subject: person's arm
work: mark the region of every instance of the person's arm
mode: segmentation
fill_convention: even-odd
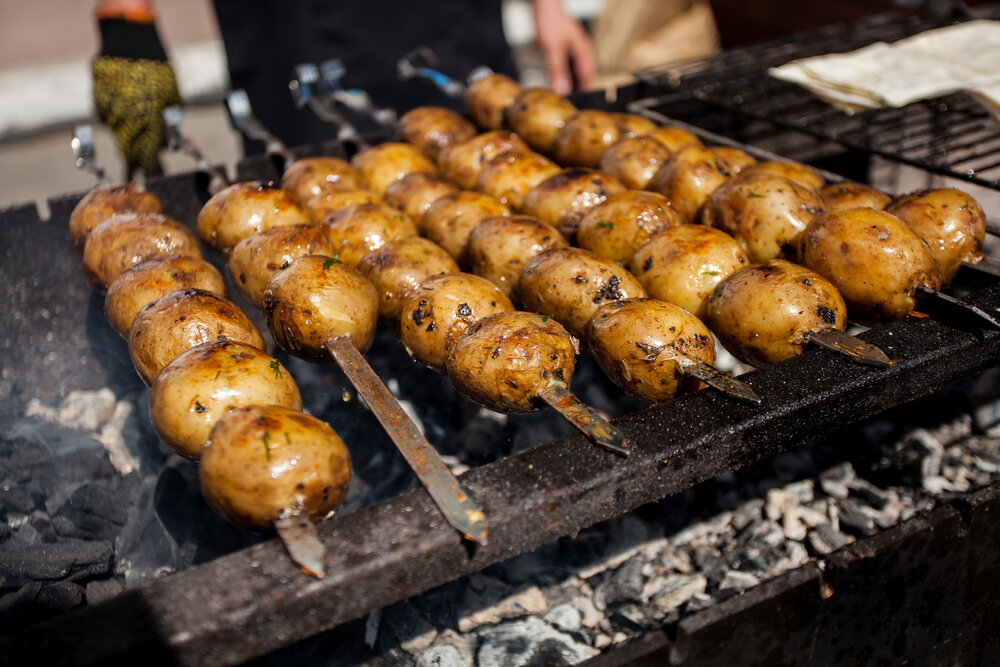
[[[574,77],[577,89],[587,89],[593,85],[596,68],[593,44],[583,25],[566,11],[561,0],[533,0],[534,17],[539,45],[543,50],[550,75],[550,86],[553,91],[561,95],[569,94],[574,88]]]

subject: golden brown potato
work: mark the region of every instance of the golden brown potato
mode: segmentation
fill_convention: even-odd
[[[784,260],[770,260],[762,263],[749,265],[731,274],[716,287],[709,301],[707,321],[727,350],[742,361],[760,367],[802,354],[811,333],[835,330],[843,331],[846,325],[847,311],[844,300],[833,285],[820,275],[806,268]]]
[[[385,203],[377,194],[367,190],[348,190],[350,191],[325,193],[312,198],[306,202],[305,209],[310,220],[316,223],[323,223],[339,210],[355,204],[372,203]]]
[[[467,264],[472,272],[498,285],[509,298],[515,295],[521,271],[525,263],[540,252],[552,248],[569,246],[567,240],[551,225],[531,216],[517,215],[508,217],[495,217],[485,218],[470,233],[465,251]]]
[[[187,227],[160,214],[154,213],[123,213],[108,219],[93,229],[87,239],[83,254],[83,263],[85,271],[92,284],[101,289],[105,289],[130,267],[151,259],[173,255],[182,255],[201,259],[202,255],[197,239]]]
[[[745,252],[733,238],[721,230],[701,225],[682,225],[659,232],[635,253],[628,268],[640,280],[650,297],[680,306],[702,320],[706,317],[708,300],[716,285],[736,270],[751,263]]]
[[[510,215],[510,209],[493,198],[477,192],[460,191],[440,198],[426,211],[419,224],[420,233],[443,248],[447,252],[460,264],[464,263],[464,251],[469,234],[479,222],[488,217]]]
[[[757,160],[744,150],[734,147],[718,145],[714,146],[710,146],[709,150],[724,160],[730,167],[734,175],[738,174],[747,167],[757,164]]]
[[[454,273],[459,271],[458,265],[446,251],[428,239],[415,236],[389,242],[381,247],[366,254],[360,262],[359,270],[377,289],[379,301],[379,315],[386,324],[396,330],[403,297],[407,292],[418,287],[425,278],[442,273]]]
[[[742,174],[766,173],[787,178],[815,192],[824,186],[825,180],[818,171],[806,165],[800,163],[779,161],[764,161],[740,169]]]
[[[464,189],[474,189],[484,165],[497,156],[507,154],[527,153],[532,151],[515,133],[504,130],[496,130],[480,134],[460,143],[453,144],[441,153],[439,162],[442,172],[450,179]]]
[[[521,86],[515,81],[509,77],[501,74],[492,74],[475,79],[469,83],[466,96],[467,112],[473,120],[479,127],[489,130],[495,130],[503,127],[505,110],[511,106],[521,90]]]
[[[719,228],[731,235],[746,251],[752,262],[759,262],[779,258],[793,260],[797,257],[798,238],[810,220],[823,211],[822,201],[816,193],[786,178],[766,173],[748,173],[744,171],[715,190],[703,206],[701,220],[704,224]]]
[[[554,383],[569,385],[575,366],[575,345],[568,332],[556,320],[533,313],[513,311],[493,314],[479,320],[466,330],[449,349],[446,364],[447,372],[455,388],[459,393],[491,410],[503,412],[527,412],[546,408],[538,393]]]
[[[352,267],[357,267],[364,255],[390,241],[417,235],[417,228],[410,218],[400,211],[385,204],[367,203],[344,207],[334,214],[323,224],[336,258]]]
[[[136,315],[129,333],[129,351],[136,370],[148,386],[166,365],[190,348],[212,341],[230,340],[247,344],[261,350],[265,348],[264,340],[250,319],[233,303],[219,296],[196,289],[184,289],[166,295],[146,306]]]
[[[481,171],[476,189],[494,198],[514,210],[520,209],[529,191],[544,180],[562,171],[555,163],[536,153],[502,154],[486,164]]]
[[[672,207],[684,216],[688,222],[695,222],[702,206],[711,194],[733,174],[727,163],[708,149],[697,147],[686,147],[675,152],[654,175],[647,188],[665,196]]]
[[[597,110],[583,110],[566,120],[565,124],[557,133],[552,149],[553,157],[559,164],[569,167],[575,166],[592,168],[597,167],[605,150],[617,141],[621,135],[619,122],[613,113]]]
[[[678,365],[678,358],[711,365],[715,363],[714,340],[709,331],[698,318],[678,306],[653,299],[640,298],[602,305],[594,314],[587,328],[587,340],[597,362],[612,381],[632,396],[655,402],[666,401],[681,393],[697,390],[702,385],[699,381],[683,373]]]
[[[457,187],[436,171],[422,171],[409,174],[390,185],[385,192],[385,200],[387,204],[401,210],[412,220],[420,220],[425,212],[440,197],[459,191]]]
[[[234,409],[216,423],[199,465],[199,474],[202,493],[208,503],[229,521],[242,528],[264,533],[274,532],[274,520],[286,516],[304,516],[317,523],[333,515],[346,497],[352,473],[349,452],[340,437],[324,422],[300,412],[277,406],[255,406]]]
[[[554,226],[569,239],[574,238],[580,219],[590,210],[604,201],[608,196],[624,191],[625,187],[615,178],[590,169],[576,168],[561,171],[538,183],[527,194],[521,206],[522,211]]]
[[[358,169],[367,188],[379,196],[384,194],[389,185],[410,173],[417,171],[434,170],[434,164],[413,145],[400,142],[387,142],[366,149],[354,156],[351,164]]]
[[[659,126],[653,121],[637,114],[621,112],[615,112],[614,115],[618,122],[621,137],[634,137],[646,135],[657,130]]]
[[[825,186],[816,192],[823,201],[824,209],[828,211],[838,209],[864,207],[883,209],[891,202],[891,197],[884,193],[869,186],[858,183],[836,183]]]
[[[237,287],[251,303],[259,306],[267,283],[275,272],[288,266],[293,260],[306,255],[333,255],[334,251],[323,227],[315,225],[299,225],[268,230],[244,239],[233,248],[228,260],[228,270]]]
[[[410,291],[404,298],[401,308],[399,337],[412,356],[427,365],[440,371],[444,370],[447,350],[470,325],[481,318],[494,313],[513,310],[513,305],[500,288],[486,279],[466,273],[453,273],[433,276],[422,281],[418,288]]]
[[[898,217],[927,243],[941,270],[945,285],[952,281],[964,261],[974,264],[981,262],[984,256],[982,251],[986,233],[986,217],[979,203],[965,192],[951,187],[914,192],[896,200],[884,210]]]
[[[180,255],[174,255],[149,260],[133,266],[124,272],[109,286],[104,305],[104,313],[112,327],[127,340],[131,325],[137,313],[148,304],[169,293],[188,288],[197,288],[225,298],[227,294],[225,283],[219,272],[210,264],[202,259]]]
[[[414,145],[433,162],[437,162],[441,152],[450,145],[464,141],[474,136],[477,131],[474,125],[457,113],[444,107],[430,106],[421,106],[408,111],[399,119],[398,130],[404,140]]]
[[[518,95],[514,101],[507,109],[505,115],[505,124],[520,136],[532,148],[546,154],[552,151],[557,135],[569,119],[577,113],[576,107],[566,99],[547,89],[541,88],[524,88]]]
[[[315,362],[329,363],[333,361],[323,346],[327,340],[345,335],[361,353],[366,352],[373,341],[378,317],[378,297],[375,287],[357,270],[334,258],[316,255],[297,258],[288,267],[272,276],[265,289],[262,304],[265,316],[277,343],[293,355]]]
[[[329,193],[357,190],[363,188],[361,176],[346,160],[334,157],[310,157],[297,159],[285,169],[282,178],[281,187],[289,193],[293,199],[303,206],[314,197]]]
[[[665,229],[685,224],[684,218],[670,207],[663,196],[650,192],[626,191],[609,196],[604,202],[593,208],[581,219],[576,237],[577,244],[581,247],[620,263],[627,263],[638,249],[657,233]]]
[[[134,184],[126,184],[98,186],[84,195],[74,208],[69,219],[69,233],[75,247],[81,252],[91,231],[102,222],[121,213],[163,213],[162,204],[157,197]]]
[[[595,311],[605,303],[647,296],[640,282],[620,265],[597,254],[578,248],[559,248],[539,253],[524,266],[519,284],[518,295],[525,308],[554,318],[580,339],[584,338],[587,324]]]
[[[150,419],[157,434],[166,445],[183,456],[193,459],[200,458],[213,425],[231,409],[255,405],[277,405],[296,410],[302,410],[300,393],[290,373],[276,360],[252,346],[230,341],[217,341],[202,344],[188,350],[173,360],[158,374],[151,387],[149,402]]]
[[[866,325],[899,319],[913,311],[916,305],[915,291],[921,286],[939,290],[942,284],[941,272],[927,245],[898,218],[884,211],[868,208],[855,208],[827,212],[813,218],[801,237],[800,262],[828,279],[838,290],[846,302],[851,319]]]
[[[645,189],[654,175],[670,156],[670,150],[656,139],[648,136],[625,137],[614,143],[603,153],[599,165],[600,171],[618,179],[628,188],[636,190]]]
[[[703,143],[696,135],[679,127],[669,125],[665,125],[657,128],[652,131],[648,132],[646,136],[650,136],[659,141],[670,150],[671,154],[678,152],[683,149],[689,147],[702,147]]]
[[[301,208],[289,194],[271,181],[254,181],[233,184],[213,195],[198,214],[197,223],[198,238],[219,251],[228,253],[238,242],[251,235],[269,229],[282,226],[309,224],[310,220]]]

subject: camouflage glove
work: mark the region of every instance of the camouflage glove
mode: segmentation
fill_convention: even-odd
[[[93,99],[101,121],[115,133],[118,145],[126,160],[130,176],[139,167],[147,176],[162,173],[158,157],[159,150],[165,143],[162,109],[181,102],[174,71],[168,62],[153,21],[138,21],[122,18],[100,18],[98,22],[102,44],[100,52],[92,63],[93,81]]]

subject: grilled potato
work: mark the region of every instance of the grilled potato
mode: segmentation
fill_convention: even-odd
[[[581,219],[577,232],[576,239],[579,246],[617,262],[626,263],[649,239],[662,230],[684,224],[684,218],[670,207],[663,196],[650,192],[626,191],[611,195],[605,201],[591,209]]]
[[[590,210],[604,201],[608,196],[624,191],[625,187],[615,178],[590,169],[575,168],[561,171],[540,182],[529,191],[521,207],[522,211],[554,226],[569,239],[574,238],[580,219]]]
[[[312,225],[300,225],[270,229],[242,240],[234,247],[228,259],[228,270],[238,289],[255,305],[260,305],[266,285],[274,273],[288,266],[296,258],[312,254],[333,255],[334,251],[322,226]]]
[[[556,135],[552,150],[554,158],[560,165],[594,168],[598,166],[605,150],[617,141],[621,135],[620,124],[615,115],[609,112],[597,110],[582,110],[566,120],[565,124]]]
[[[659,126],[654,121],[637,114],[622,112],[615,112],[614,115],[618,123],[620,132],[620,137],[634,137],[646,135],[657,130]]]
[[[680,149],[671,156],[656,173],[648,185],[648,189],[664,195],[671,207],[683,215],[688,222],[695,222],[702,206],[709,196],[732,175],[732,170],[724,160],[706,148],[690,146]]]
[[[416,226],[408,216],[396,209],[385,204],[365,203],[345,207],[333,214],[324,224],[328,239],[333,249],[336,258],[352,267],[357,267],[364,255],[390,241],[418,235]]]
[[[361,273],[372,282],[378,293],[380,318],[391,328],[396,329],[401,311],[401,303],[407,292],[418,287],[424,279],[433,275],[459,272],[459,267],[446,251],[428,239],[415,236],[389,242],[364,256],[358,267]]]
[[[362,189],[363,185],[360,173],[345,160],[334,157],[309,157],[296,160],[283,172],[281,187],[289,193],[293,199],[303,206],[314,197],[326,194]]]
[[[857,183],[836,183],[825,186],[816,192],[823,199],[824,210],[865,207],[884,209],[891,201],[891,197],[869,186]]]
[[[600,171],[619,179],[628,189],[641,190],[646,188],[654,175],[670,156],[670,150],[659,141],[649,136],[624,137],[613,144],[602,154],[599,164]]]
[[[526,262],[539,253],[550,248],[567,247],[568,243],[555,227],[531,216],[516,215],[507,217],[501,216],[485,218],[470,233],[465,251],[466,261],[472,272],[498,285],[508,297],[513,297],[516,293],[521,271]]]
[[[398,130],[403,139],[416,146],[427,158],[436,163],[441,152],[451,145],[467,140],[476,134],[476,127],[469,121],[450,109],[436,106],[421,106],[408,111],[399,119]]]
[[[358,189],[341,192],[329,192],[318,195],[308,200],[304,206],[310,220],[316,223],[323,223],[341,209],[355,204],[372,203],[384,203],[380,197],[371,191]]]
[[[547,89],[541,88],[524,88],[505,112],[505,124],[520,136],[533,149],[547,154],[552,152],[557,135],[569,119],[577,113],[576,107],[566,99]]]
[[[520,209],[529,191],[546,179],[562,171],[555,163],[536,153],[502,154],[489,162],[481,169],[476,189],[496,199],[502,204],[514,210]]]
[[[667,147],[672,154],[676,153],[685,148],[690,147],[703,147],[703,143],[695,134],[676,126],[668,125],[660,126],[645,135],[655,139]]]
[[[742,170],[757,163],[756,159],[744,150],[735,147],[718,145],[708,147],[710,151],[725,161],[729,166],[734,175],[741,173]]]
[[[408,174],[418,171],[434,170],[434,164],[413,145],[399,142],[387,142],[365,149],[353,157],[352,164],[360,173],[367,188],[381,197],[390,185]]]
[[[466,97],[467,113],[479,127],[488,130],[497,130],[503,126],[506,109],[511,106],[521,91],[521,86],[515,81],[509,77],[501,74],[491,74],[476,79],[468,84]]]
[[[786,178],[810,190],[817,191],[825,185],[825,179],[813,168],[800,163],[780,161],[763,161],[743,168],[740,173],[749,174],[766,173]]]
[[[476,192],[460,191],[440,198],[431,205],[420,220],[419,229],[421,234],[439,245],[459,263],[464,264],[464,250],[470,233],[481,220],[493,216],[505,216],[510,214],[510,209],[493,198]]]
[[[122,213],[163,213],[162,204],[156,196],[133,183],[99,186],[84,195],[74,208],[69,219],[69,230],[71,239],[78,251],[82,251],[91,231],[101,223],[110,218]]]
[[[385,200],[387,204],[402,211],[412,220],[419,220],[430,206],[440,197],[457,192],[458,188],[436,171],[411,172],[388,187],[385,193]]]
[[[310,220],[302,209],[289,194],[271,181],[253,181],[230,185],[212,196],[199,213],[197,219],[197,231],[199,239],[217,250],[227,253],[240,241],[253,234],[269,229],[281,226],[309,224]]]
[[[462,142],[451,145],[440,154],[439,164],[443,173],[462,188],[469,190],[477,186],[479,175],[486,163],[500,155],[532,152],[527,144],[514,133],[504,130],[494,130],[473,137]]]

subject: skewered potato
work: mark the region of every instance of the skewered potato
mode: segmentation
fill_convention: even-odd
[[[471,325],[449,348],[446,364],[447,372],[455,388],[459,393],[491,410],[505,412],[527,412],[545,408],[546,404],[536,395],[555,381],[568,385],[575,367],[575,351],[573,340],[563,326],[554,320],[531,313],[514,311],[494,314],[483,318]]]
[[[809,269],[784,260],[772,260],[738,269],[716,287],[709,301],[707,321],[727,350],[744,362],[760,367],[787,359],[802,353],[811,333],[835,330],[843,331],[846,325],[847,310],[843,299],[833,284]]]
[[[828,185],[816,191],[823,201],[824,209],[828,211],[838,209],[864,207],[883,209],[891,202],[891,197],[884,193],[869,186],[858,183],[837,183]]]
[[[588,322],[596,310],[605,303],[648,296],[639,281],[621,266],[614,262],[589,251],[578,248],[559,248],[539,253],[525,265],[520,279],[518,294],[525,308],[551,317],[559,321],[574,335],[582,340]]]
[[[276,273],[267,284],[262,301],[262,307],[269,326],[278,344],[293,355],[315,362],[331,363],[332,359],[323,346],[327,340],[345,335],[362,354],[369,349],[374,338],[378,314],[378,297],[375,287],[357,270],[333,258],[317,255],[296,258],[287,268]]]
[[[267,283],[275,272],[288,266],[293,260],[306,255],[319,254],[332,256],[334,252],[323,227],[314,225],[298,225],[271,229],[251,236],[243,240],[234,247],[228,259],[228,269],[235,284],[251,303],[259,305]]]
[[[459,267],[449,254],[438,245],[427,239],[415,236],[389,242],[381,247],[366,254],[360,262],[359,270],[377,289],[379,301],[379,314],[383,321],[395,329],[401,312],[401,303],[407,292],[418,287],[424,279],[433,275],[459,272]]]
[[[749,173],[745,170],[740,175],[723,184],[711,194],[702,209],[701,219],[704,224],[719,228],[731,235],[746,251],[752,262],[759,262],[774,258],[795,259],[797,254],[798,237],[812,218],[823,211],[822,201],[816,193],[786,178],[766,173]]]
[[[497,156],[508,153],[512,154],[532,152],[527,144],[514,133],[504,130],[496,130],[477,135],[465,141],[453,144],[440,153],[439,164],[443,173],[450,179],[464,189],[474,189],[484,165]]]
[[[926,242],[941,269],[943,279],[946,284],[951,282],[963,262],[978,263],[985,258],[982,251],[986,233],[986,217],[980,205],[970,196],[961,190],[950,188],[942,188],[916,192],[897,199],[884,210],[900,218],[911,229]]]
[[[654,138],[668,148],[672,154],[676,153],[687,147],[703,147],[702,141],[694,134],[679,127],[668,125],[664,125],[658,127],[654,130],[647,133],[646,135]]]
[[[447,252],[459,263],[464,263],[464,251],[469,234],[483,219],[493,216],[505,216],[510,214],[510,209],[493,198],[476,192],[461,191],[440,198],[431,205],[420,220],[419,227],[420,233],[443,248]]]
[[[465,251],[466,261],[472,272],[498,285],[508,297],[515,295],[523,266],[534,256],[547,249],[568,246],[568,242],[556,228],[532,216],[516,215],[507,217],[492,217],[482,220],[470,233]]]
[[[187,227],[160,214],[154,213],[123,213],[106,220],[93,229],[87,239],[83,254],[83,267],[92,284],[101,289],[105,289],[130,267],[151,259],[173,255],[182,255],[201,259],[202,255],[197,239]]]
[[[744,150],[729,146],[718,145],[708,147],[710,151],[726,161],[734,174],[739,174],[747,167],[757,164],[757,160]]]
[[[92,230],[104,221],[121,213],[162,213],[162,204],[156,196],[133,184],[108,185],[96,187],[83,196],[74,208],[69,219],[69,230],[71,239],[78,251],[82,251],[86,241]]]
[[[414,172],[396,181],[388,187],[385,193],[385,200],[387,204],[401,210],[412,220],[420,220],[424,213],[436,200],[445,195],[457,192],[459,189],[438,172],[425,171]]]
[[[213,425],[231,409],[255,405],[277,405],[296,410],[302,410],[300,393],[290,374],[279,362],[253,346],[231,341],[216,341],[202,344],[188,350],[167,364],[152,383],[149,399],[149,410],[153,428],[162,441],[179,454],[192,459],[200,458]]]
[[[385,204],[365,203],[346,207],[333,214],[324,224],[330,244],[337,258],[341,261],[353,267],[357,266],[365,254],[380,247],[390,241],[418,235],[417,228],[410,218],[398,210]]]
[[[683,225],[661,231],[636,252],[628,267],[643,285],[650,297],[680,306],[702,320],[706,318],[709,298],[718,283],[740,268],[751,263],[746,253],[733,238],[721,230],[701,225]]]
[[[780,161],[764,161],[741,169],[741,174],[750,174],[765,173],[787,178],[808,189],[816,191],[822,188],[826,180],[813,168],[800,163]]]
[[[318,522],[333,515],[345,498],[351,478],[351,462],[349,452],[340,437],[324,422],[300,412],[277,406],[254,406],[234,409],[216,423],[199,465],[199,477],[204,497],[217,511],[237,526],[262,533],[273,532],[274,520],[286,516],[301,515]]]
[[[521,91],[505,113],[505,124],[520,136],[532,148],[543,153],[550,153],[553,149],[557,134],[577,112],[576,107],[566,99],[547,89],[541,88],[526,88]]]
[[[305,213],[290,195],[271,181],[254,181],[238,183],[228,186],[212,196],[199,213],[197,219],[197,236],[207,244],[222,252],[228,252],[240,241],[247,237],[265,230],[281,226],[309,224],[309,220]]]
[[[640,115],[626,112],[615,112],[614,115],[618,123],[621,137],[634,137],[646,135],[657,130],[659,126],[653,121]]]
[[[677,359],[683,357],[690,361],[715,364],[714,341],[709,331],[701,321],[683,308],[653,299],[638,298],[603,305],[594,314],[587,328],[587,340],[597,362],[612,381],[631,395],[655,402],[668,400],[681,393],[697,390],[702,385],[699,381],[681,372]]]
[[[568,119],[556,135],[552,149],[553,157],[561,165],[593,168],[597,167],[605,150],[620,138],[621,133],[618,119],[610,112],[595,110],[582,110]]]
[[[430,106],[422,106],[410,110],[399,119],[398,130],[404,140],[414,145],[426,156],[436,163],[441,152],[449,146],[469,139],[476,134],[476,126],[449,108]]]
[[[227,296],[225,283],[219,272],[209,263],[201,259],[180,255],[175,255],[149,260],[133,266],[124,272],[109,286],[104,305],[104,313],[111,326],[127,340],[131,325],[137,313],[148,304],[169,293],[188,288],[197,288],[223,297]]]
[[[664,195],[671,206],[685,217],[688,222],[695,222],[702,206],[709,196],[731,176],[732,172],[728,164],[714,153],[705,148],[690,146],[681,149],[673,154],[656,173],[647,187],[651,190]]]
[[[649,192],[627,191],[610,195],[605,201],[591,209],[581,220],[577,232],[576,239],[579,246],[617,262],[627,263],[637,250],[656,234],[664,229],[684,224],[684,218],[670,207],[663,196]]]
[[[360,173],[345,160],[334,157],[311,157],[297,159],[287,167],[282,176],[281,187],[285,190],[300,204],[304,206],[310,199],[324,194],[362,189],[363,185]]]
[[[520,209],[528,193],[541,182],[562,171],[560,167],[550,160],[536,153],[522,153],[500,155],[489,162],[481,170],[477,184],[478,190],[496,199],[502,204],[515,210]]]
[[[590,169],[576,168],[561,171],[535,185],[525,198],[521,207],[522,211],[554,226],[569,239],[574,238],[580,219],[590,210],[604,201],[608,196],[626,190],[622,183],[614,178]]]
[[[479,127],[489,130],[495,130],[501,128],[504,122],[504,115],[507,108],[511,106],[521,91],[521,86],[515,81],[509,77],[501,74],[491,74],[476,79],[468,84],[466,99],[467,110],[470,116]]]
[[[190,348],[212,341],[231,340],[244,343],[263,350],[265,346],[264,340],[252,322],[236,305],[221,297],[198,289],[184,289],[164,296],[143,308],[135,317],[129,335],[129,352],[135,367],[143,381],[149,385],[166,365]]]
[[[617,178],[628,188],[638,190],[645,189],[655,174],[671,154],[670,150],[655,138],[648,136],[625,137],[614,143],[602,154],[599,164],[600,171]]]
[[[443,370],[448,348],[469,326],[482,317],[498,312],[514,310],[511,301],[495,284],[481,277],[463,273],[452,273],[429,277],[406,295],[401,306],[400,328],[399,333],[400,339],[411,355],[423,363],[438,370]]]
[[[387,142],[366,149],[354,156],[352,164],[360,173],[367,188],[381,197],[391,184],[410,173],[435,169],[433,163],[411,144],[398,142]]]
[[[815,217],[807,226],[801,237],[800,259],[803,264],[828,279],[838,290],[846,302],[851,318],[865,325],[901,319],[916,307],[916,291],[921,285],[936,290],[942,286],[941,272],[928,246],[898,218],[884,211],[868,208],[855,208],[827,212]]]
[[[330,192],[318,195],[307,201],[304,206],[310,220],[316,223],[323,223],[331,216],[342,209],[355,204],[372,203],[383,203],[382,199],[373,192],[366,190],[351,190],[342,192]]]

